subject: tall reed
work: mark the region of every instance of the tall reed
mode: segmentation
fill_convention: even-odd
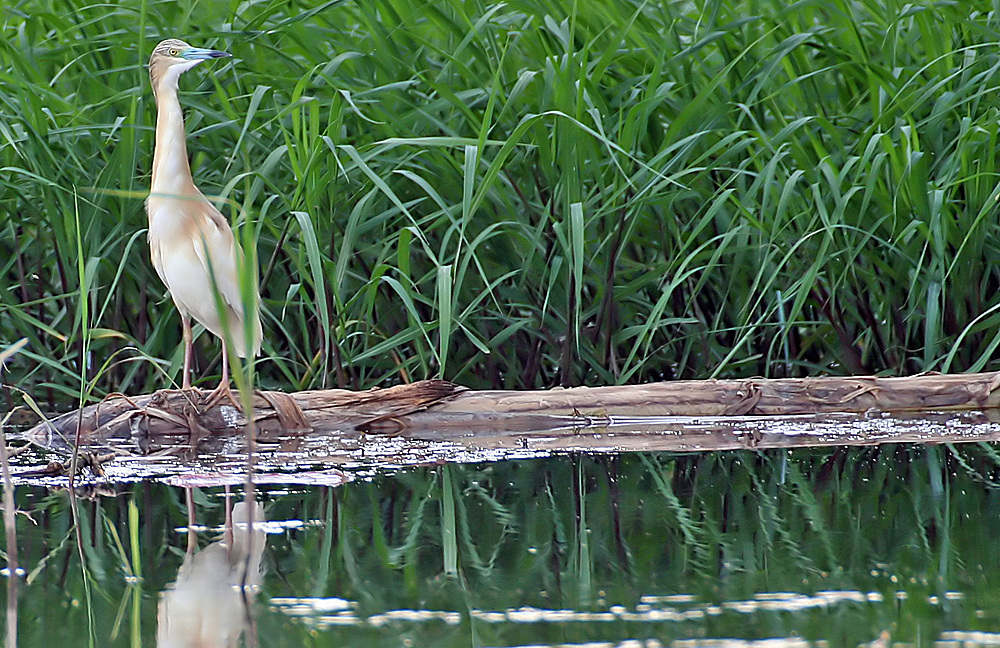
[[[164,385],[180,369],[179,321],[147,258],[142,200],[148,188],[154,111],[143,64],[156,41],[169,35],[233,51],[233,61],[186,76],[181,85],[196,180],[257,243],[265,316],[264,354],[256,365],[261,385],[289,390],[336,385],[365,387],[439,375],[477,387],[525,388],[689,378],[994,369],[1000,324],[997,259],[998,24],[991,3],[820,0],[788,6],[778,0],[572,3],[367,0],[352,2],[193,3],[185,13],[172,4],[144,2],[135,8],[40,0],[0,20],[0,345],[25,337],[30,345],[9,370],[9,380],[54,402],[113,391],[143,392]],[[218,345],[202,335],[197,366],[207,382],[218,372]]]

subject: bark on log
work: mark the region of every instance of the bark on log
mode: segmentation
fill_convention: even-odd
[[[305,391],[294,394],[257,392],[253,404],[257,440],[266,443],[320,435],[401,434],[423,438],[450,439],[494,435],[489,444],[554,430],[610,427],[628,420],[631,429],[668,430],[673,423],[679,430],[725,430],[725,421],[760,421],[772,416],[771,424],[796,415],[864,414],[968,410],[985,410],[992,421],[1000,404],[1000,373],[940,375],[932,374],[900,378],[864,377],[718,381],[678,381],[632,386],[556,389],[545,391],[470,391],[446,381],[434,380],[363,392],[340,390]],[[185,392],[165,391],[138,397],[109,397],[106,401],[36,426],[23,436],[46,447],[71,447],[78,434],[84,446],[134,441],[143,452],[171,446],[197,447],[204,442],[244,433],[248,421],[229,403],[206,404],[206,393],[196,389]],[[668,420],[661,417],[701,417],[695,426],[688,420]],[[691,443],[704,450],[705,436]]]

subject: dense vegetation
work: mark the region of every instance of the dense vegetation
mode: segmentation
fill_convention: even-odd
[[[516,388],[724,376],[999,369],[992,353],[1000,340],[998,245],[1000,86],[997,17],[990,2],[703,0],[676,2],[406,2],[401,0],[141,3],[138,8],[64,0],[38,0],[0,8],[0,348],[26,337],[29,345],[6,370],[3,380],[48,399],[162,388],[180,369],[180,322],[147,257],[143,197],[148,190],[154,113],[144,65],[155,42],[170,35],[233,52],[235,58],[201,65],[181,80],[196,181],[257,246],[266,341],[256,372],[265,387],[369,386],[438,375],[473,386]],[[199,374],[206,380],[218,372],[218,342],[203,334],[199,340]]]

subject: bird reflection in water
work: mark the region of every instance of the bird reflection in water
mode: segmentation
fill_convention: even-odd
[[[260,523],[264,521],[263,505],[254,503],[253,512],[245,501],[232,506],[231,520],[221,538],[196,553],[191,542],[175,582],[162,593],[158,608],[157,648],[225,648],[237,646],[243,633],[250,629],[253,600],[260,585],[260,564],[266,538]]]

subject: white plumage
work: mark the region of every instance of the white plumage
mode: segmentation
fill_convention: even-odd
[[[146,204],[149,221],[148,237],[153,266],[168,289],[180,313],[184,330],[185,350],[182,386],[189,389],[192,336],[189,323],[192,317],[220,339],[228,337],[239,357],[259,353],[262,335],[259,316],[254,305],[248,309],[244,307],[237,272],[242,259],[242,252],[226,219],[193,183],[187,155],[183,116],[178,97],[178,81],[181,74],[206,59],[228,56],[225,52],[196,48],[176,39],[162,41],[155,49],[149,63],[151,81],[156,99],[157,113],[151,192]],[[219,390],[228,392],[228,364],[223,343],[223,375]],[[251,323],[252,329],[249,349],[245,330],[247,317]],[[216,289],[221,299],[222,309],[217,308]]]

